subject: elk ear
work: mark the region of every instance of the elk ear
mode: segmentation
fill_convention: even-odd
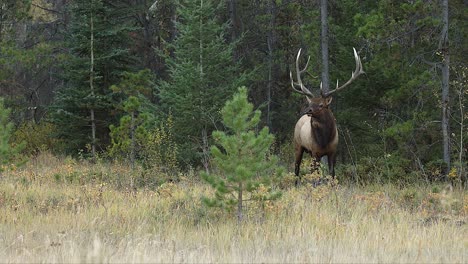
[[[327,106],[331,103],[333,98],[331,97],[332,96],[328,97],[324,100],[326,100],[326,104]]]

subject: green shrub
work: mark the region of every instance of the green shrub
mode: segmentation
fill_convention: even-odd
[[[23,154],[28,156],[35,155],[41,152],[53,150],[60,150],[61,148],[62,141],[58,138],[51,136],[55,133],[56,129],[54,125],[50,123],[46,122],[35,123],[27,122],[20,125],[13,135],[13,142],[26,142],[25,148],[22,151]]]
[[[398,155],[393,155],[387,154],[385,157],[364,157],[358,160],[355,164],[341,164],[337,166],[337,175],[341,183],[342,182],[353,182],[362,185],[372,183],[393,183],[404,184],[413,183],[418,181],[425,180],[425,176],[418,170],[414,170],[410,163],[413,162]]]
[[[165,122],[160,124],[160,126],[155,128],[148,133],[147,141],[145,143],[142,150],[144,173],[143,177],[148,183],[153,182],[152,179],[159,185],[159,184],[170,181],[177,181],[179,166],[177,158],[178,153],[178,149],[173,132],[173,122],[172,115],[169,115]]]
[[[5,108],[3,98],[0,98],[0,176],[4,169],[10,166],[22,163],[17,161],[19,154],[24,147],[24,143],[20,142],[16,144],[11,144],[11,139],[13,131],[13,123],[9,121],[10,115],[10,109]]]

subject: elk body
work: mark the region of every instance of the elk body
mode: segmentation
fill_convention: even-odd
[[[338,143],[338,132],[335,118],[329,107],[332,100],[331,94],[343,89],[356,79],[360,74],[364,73],[361,61],[355,49],[353,49],[356,63],[356,68],[351,77],[344,85],[338,87],[338,81],[335,89],[326,93],[322,90],[322,85],[320,85],[320,95],[316,96],[307,88],[303,84],[300,75],[306,71],[310,58],[309,57],[304,68],[300,71],[299,64],[301,49],[297,53],[296,64],[297,83],[293,80],[292,73],[290,71],[291,85],[294,91],[306,96],[308,104],[296,124],[294,133],[295,155],[295,175],[299,177],[300,166],[302,161],[303,153],[306,152],[310,154],[314,160],[315,165],[314,168],[316,169],[322,157],[327,155],[329,171],[334,178],[335,174],[334,168],[336,161],[336,154]]]

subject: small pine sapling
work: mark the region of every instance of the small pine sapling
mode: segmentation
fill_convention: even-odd
[[[281,193],[272,190],[271,185],[272,180],[282,175],[282,169],[278,164],[278,158],[269,152],[274,139],[266,126],[257,133],[256,128],[260,120],[261,113],[259,110],[253,111],[253,105],[247,101],[247,91],[246,87],[240,87],[238,93],[234,95],[233,99],[227,102],[221,112],[224,125],[229,129],[228,133],[217,131],[213,132],[213,138],[220,147],[216,146],[211,147],[212,161],[215,168],[214,173],[202,173],[202,178],[215,189],[215,198],[204,198],[204,203],[211,207],[221,207],[232,211],[236,206],[238,221],[241,222],[243,217],[243,206],[245,201],[263,201],[276,199],[280,197]],[[267,187],[268,191],[259,196],[255,194],[258,189]]]
[[[151,93],[153,85],[151,72],[147,69],[136,73],[125,72],[120,83],[111,87],[114,93],[123,95],[127,98],[122,102],[121,108],[124,112],[124,116],[120,120],[119,126],[110,125],[110,133],[112,144],[109,152],[111,156],[123,156],[128,155],[131,165],[133,171],[137,155],[148,136],[148,132],[147,128],[152,118],[148,109],[149,101],[146,97]]]

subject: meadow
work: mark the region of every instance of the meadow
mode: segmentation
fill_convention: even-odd
[[[284,195],[276,202],[248,203],[244,223],[238,224],[235,214],[203,206],[200,197],[212,195],[213,191],[199,179],[198,172],[188,172],[179,176],[180,181],[157,186],[132,188],[130,184],[136,181],[128,167],[120,164],[100,162],[95,164],[70,158],[59,158],[43,153],[20,168],[12,168],[2,174],[0,182],[0,262],[13,263],[41,262],[54,263],[126,263],[163,262],[192,263],[197,262],[300,263],[466,263],[468,259],[468,196],[467,192],[441,183],[401,186],[391,184],[359,186],[348,184],[326,184],[315,187],[307,183],[294,188],[292,175],[288,174],[280,185]]]

